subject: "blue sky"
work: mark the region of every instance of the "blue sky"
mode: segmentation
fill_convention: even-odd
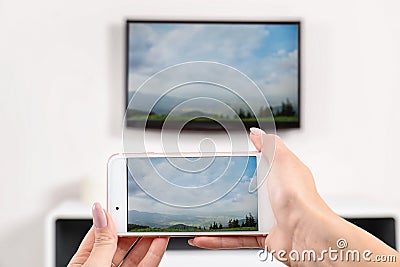
[[[201,27],[204,31],[199,31],[198,35],[213,31],[217,32],[224,31],[234,35],[233,37],[239,38],[238,43],[247,41],[239,39],[244,36],[258,40],[258,45],[250,48],[247,60],[253,63],[257,63],[257,59],[269,57],[280,56],[279,52],[290,52],[298,50],[298,25],[292,24],[275,24],[263,25],[251,24],[247,25],[239,24],[208,24],[196,25],[196,27]],[[191,31],[191,24],[186,25],[178,24],[170,24],[151,23],[147,24],[132,25],[130,28],[130,50],[135,56],[130,57],[130,71],[134,71],[134,68],[141,69],[141,61],[136,60],[135,55],[141,54],[144,58],[149,54],[154,44],[162,43],[164,38],[169,34],[186,30]],[[208,54],[199,54],[197,57],[186,53],[186,61],[195,60],[214,60],[223,63],[229,63],[224,61],[224,55],[219,55],[212,52]],[[192,49],[199,49],[199,46],[208,44],[218,46],[218,42],[212,39],[213,36],[205,36],[202,43],[191,43]],[[197,34],[193,34],[182,38],[186,42],[193,40]],[[164,67],[182,62],[177,59],[167,63]],[[250,37],[248,34],[242,35],[241,33],[250,32]],[[180,53],[185,54],[185,51],[179,51]],[[257,26],[257,31],[252,30]],[[148,46],[142,45],[147,42]],[[176,42],[181,41],[177,38]],[[147,38],[142,41],[141,38]]]
[[[298,25],[282,25],[276,24],[278,25],[274,25],[264,26],[265,30],[269,32],[269,35],[263,38],[262,42],[262,46],[258,49],[254,50],[254,55],[258,57],[274,56],[280,51],[293,51],[298,50],[298,41],[297,43],[298,35]]]
[[[188,25],[174,24],[147,23],[145,24],[137,23],[130,26],[129,67],[129,89],[134,91],[149,77],[167,67],[189,61],[216,61],[236,68],[250,77],[261,88],[271,106],[278,105],[287,98],[294,103],[297,103],[298,39],[298,26],[294,24],[272,24],[268,25],[256,24],[192,24]],[[160,94],[159,88],[155,86],[148,92],[141,92],[151,94]],[[164,81],[160,81],[160,89]],[[216,74],[210,72],[210,77]],[[251,95],[245,98],[251,99]]]
[[[150,158],[150,161],[145,158],[130,159],[128,163],[130,172],[135,178],[129,177],[128,182],[129,210],[133,210],[170,214],[180,214],[184,212],[189,215],[234,215],[241,216],[247,212],[257,213],[257,192],[249,193],[249,183],[256,174],[256,156],[244,157],[235,156],[231,157],[176,158],[169,161],[165,158]],[[223,195],[223,197],[215,202],[197,208],[182,208],[164,204],[163,202],[174,204],[185,203],[191,204],[208,203]],[[138,187],[137,183],[149,193],[154,199]]]

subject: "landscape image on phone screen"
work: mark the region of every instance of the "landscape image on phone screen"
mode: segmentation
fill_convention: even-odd
[[[200,164],[203,158],[167,158],[163,157],[145,158],[128,158],[128,177],[127,181],[128,203],[128,227],[128,232],[203,232],[234,231],[258,231],[258,200],[257,191],[249,192],[249,186],[252,179],[256,177],[257,158],[253,156],[220,156],[214,158],[207,167],[198,171],[183,170],[170,162],[174,160],[181,164],[186,161],[187,165]],[[227,192],[216,200],[210,199],[209,203],[195,207],[182,207],[166,204],[152,196],[151,192],[145,192],[137,181],[155,181],[155,186],[160,179],[167,179],[179,187],[199,187],[207,185],[213,185],[213,181],[218,180],[215,186],[220,188],[226,185]],[[174,195],[173,189],[156,188],[152,186],[161,196],[165,189],[165,194]],[[189,194],[187,203],[191,203],[189,198],[202,198],[207,200],[204,195]],[[160,178],[161,172],[164,177]]]

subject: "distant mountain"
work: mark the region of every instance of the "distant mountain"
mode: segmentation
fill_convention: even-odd
[[[181,116],[196,117],[200,116],[213,117],[220,115],[233,115],[233,113],[227,114],[227,108],[222,105],[216,105],[216,101],[191,101],[190,103],[184,104],[177,108],[178,105],[193,98],[192,96],[179,95],[181,96],[166,95],[162,96],[138,92],[129,91],[128,96],[130,101],[134,96],[134,101],[127,107],[131,110],[135,110],[137,114],[136,115],[146,114],[151,111],[161,115],[167,115],[174,109],[174,115]],[[247,112],[248,108],[246,104],[241,99],[233,97],[226,98],[216,97],[210,97],[212,99],[221,101],[237,112],[240,108]],[[274,111],[278,111],[282,109],[281,103],[286,101],[286,97],[277,97],[273,97],[274,101],[269,102],[273,107]],[[261,107],[267,104],[261,99],[253,99],[252,102],[256,107]],[[295,101],[291,100],[294,109],[298,114],[298,107],[297,100]],[[245,102],[250,100],[244,96]],[[198,96],[203,96],[200,92]],[[255,110],[256,114],[259,110]]]
[[[193,229],[193,227],[188,225],[182,224],[177,224],[173,225],[167,228],[182,229],[188,230]]]
[[[159,95],[145,94],[138,92],[129,92],[128,96],[130,101],[134,96],[133,102],[127,102],[131,104],[129,104],[128,108],[147,112],[151,111],[148,109],[152,108],[152,112],[153,111],[159,114],[168,114],[174,107],[186,99],[180,99],[175,97],[163,96],[162,95],[161,99]]]
[[[175,215],[158,213],[145,212],[134,210],[128,210],[128,224],[145,225],[152,227],[165,228],[177,226],[177,227],[202,226],[208,227],[212,222],[216,221],[218,223],[222,223],[225,227],[229,219],[234,218],[240,218],[237,216],[225,216],[221,215],[215,216],[194,216],[183,214],[173,214]],[[239,220],[240,224],[244,219],[243,218]]]
[[[187,116],[187,113],[192,112],[199,112],[201,117],[202,115],[214,117],[226,111],[226,107],[222,108],[223,104],[216,106],[215,101],[209,101],[201,100],[183,104],[178,108],[176,108],[178,105],[188,100],[193,99],[191,96],[174,96],[166,95],[161,97],[157,95],[147,94],[139,92],[129,92],[129,101],[134,96],[134,101],[127,107],[130,109],[149,112],[150,107],[152,111],[158,114],[168,115],[173,109],[176,116]],[[233,109],[238,110],[239,108],[246,109],[246,105],[241,99],[219,99]],[[211,97],[211,99],[218,100],[218,98]]]
[[[212,118],[216,116],[216,114],[203,112],[204,111],[199,111],[195,110],[197,111],[180,112],[179,116],[190,117],[205,117],[209,118],[210,117]]]
[[[198,219],[200,218],[183,215],[173,215],[157,213],[145,212],[134,210],[130,210],[128,213],[128,223],[131,224],[147,225],[153,227],[157,227],[164,228],[169,227],[173,224],[177,224],[181,223],[183,224],[187,223],[192,225],[200,220]]]

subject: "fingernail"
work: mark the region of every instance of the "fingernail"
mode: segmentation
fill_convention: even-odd
[[[262,134],[266,134],[264,131],[258,128],[254,127],[252,127],[251,129],[250,127],[250,132],[255,135],[257,136],[261,136]]]
[[[189,239],[188,242],[189,245],[194,246],[193,239]]]
[[[92,208],[93,222],[96,228],[103,228],[107,226],[107,220],[103,209],[100,203],[96,202],[93,206]]]

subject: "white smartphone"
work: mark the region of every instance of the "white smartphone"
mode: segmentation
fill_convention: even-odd
[[[118,235],[151,236],[240,235],[266,235],[272,228],[275,221],[270,205],[265,177],[268,172],[267,167],[259,152],[246,152],[244,153],[198,153],[160,154],[154,153],[120,154],[113,155],[108,161],[108,193],[107,200],[108,210],[116,224]]]

